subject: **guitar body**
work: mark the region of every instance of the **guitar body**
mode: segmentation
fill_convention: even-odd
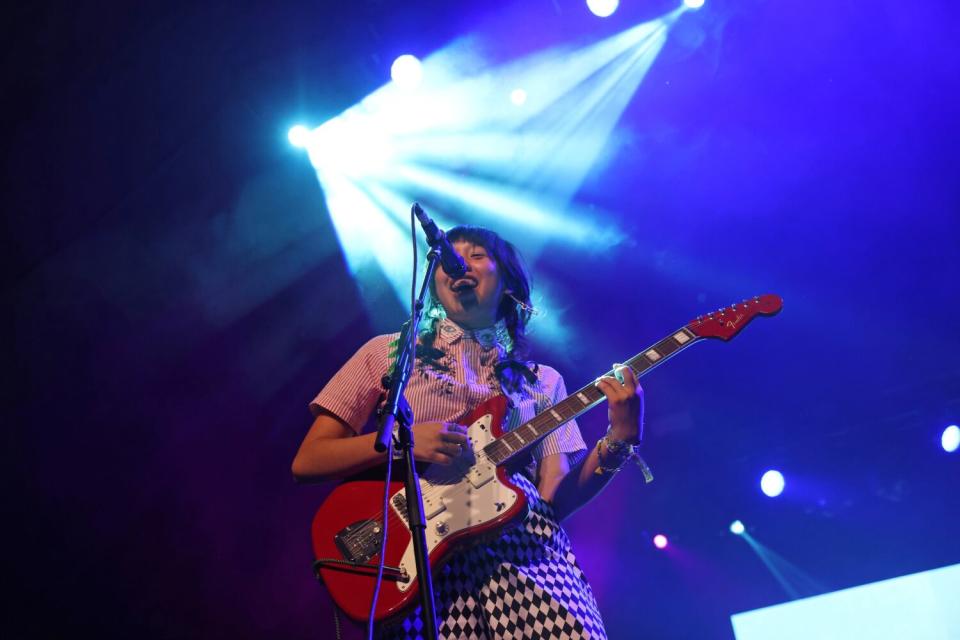
[[[516,520],[526,512],[526,498],[522,491],[509,480],[506,468],[497,466],[483,454],[483,447],[502,435],[507,406],[506,398],[498,396],[486,401],[459,422],[467,425],[472,451],[466,451],[452,465],[428,465],[420,474],[430,565],[433,569],[442,564],[457,545],[468,540],[474,542]],[[313,520],[312,537],[315,556],[318,560],[319,574],[337,605],[352,619],[362,621],[367,619],[374,588],[381,536],[383,480],[347,480],[338,486],[320,507]],[[402,481],[391,481],[385,571],[375,614],[377,621],[399,615],[418,602],[417,575],[411,533],[406,520],[405,494]]]

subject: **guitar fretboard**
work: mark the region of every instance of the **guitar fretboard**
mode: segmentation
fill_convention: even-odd
[[[592,384],[588,384],[527,422],[490,443],[483,449],[488,458],[498,466],[530,448],[551,432],[603,401],[605,397],[600,389]],[[630,367],[638,378],[671,356],[694,343],[699,339],[693,332],[684,327],[622,364]],[[613,376],[612,370],[603,375]]]

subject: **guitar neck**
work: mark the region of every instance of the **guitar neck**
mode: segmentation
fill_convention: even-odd
[[[526,452],[547,435],[565,423],[575,418],[603,401],[605,397],[602,392],[592,384],[588,384],[527,422],[493,441],[483,449],[489,459],[497,465],[501,465]],[[636,376],[640,377],[667,359],[701,339],[685,326],[622,364],[630,367]],[[603,375],[614,375],[612,370]]]

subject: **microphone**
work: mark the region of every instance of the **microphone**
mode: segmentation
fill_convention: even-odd
[[[444,272],[450,277],[455,279],[463,277],[466,272],[466,266],[462,257],[455,251],[444,233],[426,214],[419,204],[415,202],[412,206],[412,212],[420,222],[426,235],[427,241],[431,248],[439,251],[440,257],[440,264]]]

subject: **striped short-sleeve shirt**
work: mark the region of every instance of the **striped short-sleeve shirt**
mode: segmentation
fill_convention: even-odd
[[[551,367],[540,365],[535,368],[536,383],[524,385],[520,392],[509,394],[502,391],[493,368],[504,354],[502,321],[497,327],[477,331],[465,330],[450,320],[444,319],[437,323],[434,345],[443,355],[429,363],[418,357],[405,394],[417,422],[456,422],[485,400],[499,394],[507,395],[511,403],[504,429],[511,431],[567,396],[563,378]],[[375,411],[382,398],[381,378],[391,368],[391,357],[398,334],[376,336],[362,346],[334,376],[309,405],[314,416],[324,409],[337,416],[359,434],[375,429]],[[544,438],[532,451],[534,464],[547,455],[565,453],[574,465],[586,455],[586,447],[575,420],[571,420]]]

